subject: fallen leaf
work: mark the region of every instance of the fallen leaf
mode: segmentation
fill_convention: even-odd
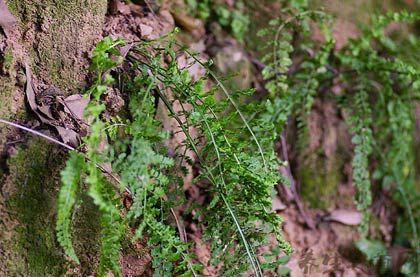
[[[59,113],[60,120],[58,120],[52,115],[51,111],[51,107],[48,105],[38,105],[36,101],[36,96],[32,81],[32,73],[29,64],[25,64],[26,78],[26,89],[25,91],[27,100],[31,109],[39,118],[44,124],[47,124],[55,128],[64,143],[76,147],[79,145],[79,134],[75,131],[71,129],[65,128],[58,125],[65,120],[65,117],[71,116],[77,120],[83,119],[83,111],[87,105],[89,101],[88,99],[84,99],[81,95],[73,95],[68,97],[60,102],[64,107],[66,114],[62,113],[63,112]]]
[[[134,43],[127,43],[126,45],[119,47],[119,51],[122,57],[124,58],[126,57],[128,53],[134,45]]]
[[[70,129],[67,129],[60,126],[54,126],[62,139],[64,143],[70,145],[74,147],[77,147],[79,144],[78,134],[74,131]]]
[[[47,119],[48,119],[50,123],[54,122],[55,120],[51,112],[50,106],[42,105],[41,105],[37,107],[37,110],[43,114],[46,118]]]
[[[26,82],[26,89],[25,91],[28,103],[33,112],[39,117],[42,122],[51,125],[52,121],[51,119],[52,117],[48,107],[43,107],[42,105],[41,111],[36,101],[36,96],[33,85],[32,80],[32,74],[31,69],[28,63],[25,64]]]
[[[34,90],[32,86],[32,73],[29,65],[26,62],[25,66],[26,80],[26,91],[27,100],[31,109],[34,111],[37,109],[36,96]]]
[[[77,118],[78,120],[82,120],[83,118],[83,113],[85,109],[89,102],[89,98],[84,98],[82,95],[78,94],[74,94],[64,99],[64,109],[67,113],[71,114]]]
[[[11,30],[16,24],[16,19],[8,9],[8,8],[6,5],[4,0],[0,0],[0,26],[4,31],[7,37],[8,36]]]
[[[201,34],[205,33],[204,26],[203,22],[200,20],[196,18],[191,17],[185,14],[181,14],[174,12],[172,13],[171,13],[174,19],[177,24],[178,25],[184,29],[189,32],[195,32]]]
[[[336,210],[332,212],[331,213],[331,214],[325,218],[324,219],[328,221],[333,221],[341,223],[347,225],[357,225],[361,223],[362,221],[362,216],[359,211],[345,210]]]

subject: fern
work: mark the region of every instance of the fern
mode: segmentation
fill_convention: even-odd
[[[87,151],[87,156],[89,160],[86,166],[86,175],[85,181],[89,186],[88,193],[99,208],[101,215],[101,256],[100,261],[99,274],[104,275],[110,270],[119,277],[120,271],[118,255],[120,246],[120,240],[124,232],[125,226],[120,218],[119,210],[113,200],[115,193],[108,182],[104,179],[101,171],[97,166],[106,161],[96,148],[102,140],[106,139],[105,124],[100,118],[101,112],[105,110],[105,106],[100,103],[100,97],[106,90],[106,86],[113,82],[112,77],[105,72],[123,61],[120,59],[114,59],[112,55],[119,57],[120,55],[118,51],[115,47],[122,44],[122,41],[115,41],[108,37],[99,42],[93,53],[92,63],[92,67],[97,73],[97,78],[96,83],[88,92],[91,96],[91,100],[87,108],[86,116],[92,118],[92,122],[90,125],[90,134],[85,140]]]
[[[170,62],[166,69],[159,67],[151,68],[150,66],[159,62],[148,61],[146,65],[141,59],[132,59],[138,69],[146,67],[145,72],[150,71],[154,73],[154,78],[162,83],[162,87],[157,86],[157,94],[169,111],[170,115],[175,119],[186,136],[185,144],[197,155],[201,170],[200,178],[208,181],[214,194],[212,202],[206,207],[201,207],[197,216],[203,215],[204,219],[200,223],[205,226],[206,238],[212,241],[213,263],[218,264],[222,259],[225,265],[220,273],[229,274],[246,272],[249,265],[257,276],[262,276],[262,270],[255,256],[255,249],[253,244],[262,242],[266,236],[265,232],[258,231],[255,221],[259,219],[273,226],[278,226],[281,221],[276,214],[265,211],[271,205],[270,190],[278,178],[277,174],[273,174],[277,165],[274,159],[267,160],[267,154],[256,137],[252,128],[240,112],[236,103],[230,96],[220,102],[216,102],[212,91],[206,92],[202,90],[202,79],[195,82],[179,69],[176,63],[175,55],[169,43],[163,54],[169,55]],[[192,105],[192,110],[182,109],[184,114],[180,114],[172,108],[171,102],[165,94],[163,90],[170,90],[176,99],[182,99],[181,105]],[[232,137],[233,133],[227,130],[239,115],[238,121],[246,126],[246,133],[238,132]],[[245,151],[252,151],[247,144],[239,140],[240,136],[253,138],[258,156],[241,153]],[[204,143],[199,143],[188,133],[192,125],[206,138]],[[232,104],[233,112],[220,117],[220,108]],[[277,231],[279,240],[284,250],[290,251],[290,247],[285,244]],[[242,250],[248,256],[248,260],[241,261]],[[236,249],[237,253],[233,257],[229,255],[231,249]],[[200,62],[214,78],[215,76],[208,68],[206,64]],[[138,53],[144,53],[141,49],[133,48]],[[255,174],[251,172],[261,172],[261,176]],[[251,244],[249,237],[256,241]],[[217,81],[219,86],[223,88],[223,84]],[[160,55],[156,54],[156,59],[160,59]],[[237,190],[237,185],[241,186],[241,190]],[[201,144],[199,150],[197,144]]]
[[[369,209],[372,202],[371,187],[372,160],[376,161],[373,175],[375,180],[381,180],[383,187],[394,188],[394,198],[406,211],[407,222],[412,234],[412,244],[418,252],[420,247],[417,231],[419,223],[416,219],[414,204],[419,194],[414,182],[412,141],[413,127],[413,99],[419,99],[418,91],[419,68],[415,62],[406,61],[398,57],[398,43],[385,33],[385,27],[393,21],[412,22],[419,19],[419,15],[404,11],[373,17],[372,25],[363,29],[363,34],[357,39],[349,40],[348,47],[333,52],[333,43],[325,24],[327,17],[320,12],[306,10],[306,4],[283,10],[284,16],[271,22],[272,28],[262,30],[259,34],[269,40],[268,49],[274,49],[264,56],[264,62],[268,64],[263,71],[268,93],[265,106],[257,116],[262,122],[273,124],[272,135],[277,136],[281,133],[290,116],[295,116],[299,121],[298,128],[305,130],[305,115],[310,112],[313,99],[328,91],[331,87],[331,79],[336,78],[343,90],[337,99],[339,105],[349,111],[350,117],[346,120],[355,147],[352,165],[353,169],[353,184],[357,189],[355,200],[358,209],[363,212],[364,218],[361,228],[362,235],[367,235],[370,215]],[[314,45],[307,35],[309,18],[319,22],[327,42],[321,45]],[[295,56],[303,58],[303,62],[297,63],[293,61]],[[311,55],[301,51],[309,46]],[[299,39],[293,40],[292,34],[298,33]]]
[[[369,215],[368,210],[372,202],[370,175],[368,167],[368,156],[371,154],[373,141],[372,135],[372,131],[370,127],[371,123],[371,110],[368,103],[368,94],[363,89],[363,80],[360,84],[362,90],[357,92],[357,93],[352,101],[353,102],[352,109],[353,115],[348,118],[347,122],[351,127],[349,132],[353,135],[352,142],[355,147],[352,165],[353,169],[353,184],[357,189],[357,194],[355,198],[358,210],[362,211],[364,217],[363,224],[361,227],[363,234],[366,234],[368,230]]]
[[[113,198],[115,193],[103,176],[102,172],[99,168],[104,159],[98,152],[96,148],[101,139],[107,138],[104,130],[105,124],[100,120],[100,114],[105,108],[104,104],[100,104],[100,96],[106,90],[106,86],[112,82],[112,78],[108,75],[102,76],[105,71],[115,66],[119,62],[109,56],[120,54],[114,47],[123,43],[120,41],[115,41],[108,37],[98,44],[93,54],[92,67],[97,73],[97,79],[95,84],[89,91],[92,97],[87,109],[87,116],[92,118],[93,121],[90,126],[90,135],[85,139],[87,150],[86,154],[88,162],[84,162],[85,157],[73,151],[67,164],[65,169],[61,172],[63,185],[60,190],[59,199],[57,225],[58,240],[68,256],[78,263],[79,261],[72,246],[69,232],[72,205],[74,204],[77,185],[83,173],[87,175],[84,180],[89,186],[88,193],[93,199],[102,214],[101,223],[102,228],[101,251],[99,274],[106,275],[111,269],[118,277],[120,274],[120,270],[118,262],[118,256],[120,245],[119,241],[124,231],[124,226],[121,221],[118,208],[116,208]]]
[[[383,56],[396,53],[396,44],[383,33],[384,26],[393,20],[415,20],[416,16],[402,12],[379,17],[371,30],[366,29],[360,39],[351,40],[348,47],[338,51],[333,50],[334,43],[328,27],[330,18],[321,11],[307,11],[304,4],[293,8],[283,10],[284,16],[271,22],[272,28],[262,30],[260,34],[272,40],[267,44],[270,51],[263,59],[267,65],[262,72],[268,93],[264,101],[243,103],[237,99],[244,95],[252,95],[253,91],[228,91],[223,82],[210,70],[211,62],[205,62],[174,43],[172,35],[156,41],[135,43],[124,60],[117,49],[124,41],[106,38],[98,44],[93,54],[91,69],[97,74],[95,83],[87,93],[92,97],[85,116],[92,119],[89,135],[84,139],[86,150],[86,162],[80,154],[72,153],[62,176],[57,227],[59,241],[68,256],[78,262],[70,237],[71,210],[80,176],[89,187],[87,191],[101,212],[101,254],[99,274],[104,276],[110,271],[117,275],[121,275],[118,260],[121,240],[128,226],[136,231],[133,240],[146,236],[153,260],[154,276],[197,276],[203,265],[194,264],[194,257],[189,251],[190,244],[182,241],[175,225],[170,223],[173,209],[186,205],[183,176],[189,172],[186,166],[200,168],[194,181],[204,186],[208,201],[202,205],[195,203],[188,207],[181,216],[189,216],[204,229],[203,240],[211,245],[211,264],[220,266],[220,275],[233,276],[244,274],[265,277],[287,261],[287,256],[280,257],[280,252],[290,254],[293,250],[280,234],[281,217],[270,211],[272,189],[282,177],[277,172],[281,164],[273,149],[273,140],[278,139],[291,115],[297,117],[299,132],[305,132],[307,117],[311,110],[314,99],[329,90],[333,78],[340,77],[341,86],[347,89],[337,98],[341,105],[350,110],[350,116],[347,120],[354,145],[353,170],[353,184],[358,189],[355,199],[358,209],[365,214],[361,229],[363,235],[367,234],[371,201],[371,159],[378,161],[373,176],[385,186],[392,186],[396,188],[395,200],[406,208],[414,239],[413,246],[419,248],[415,203],[411,149],[413,124],[411,103],[419,73],[418,67],[395,57]],[[100,96],[115,82],[109,73],[123,62],[125,71],[119,73],[129,99],[124,115],[104,121],[100,115],[105,109]],[[158,108],[167,112],[185,138],[180,145],[168,148],[169,133],[156,115]],[[317,22],[324,34],[325,43],[316,46],[310,39],[310,22]],[[268,246],[268,236],[275,233],[277,240],[272,252],[260,259],[256,256],[261,246]],[[208,74],[197,80],[191,80],[187,68],[194,64],[202,66]],[[114,174],[120,177],[118,184],[112,184],[100,169],[103,163],[110,163]],[[123,191],[129,192],[133,202],[125,212],[116,195]],[[177,57],[185,54],[190,64],[184,69],[179,68]],[[110,144],[100,153],[95,147],[106,138]],[[213,80],[214,88],[204,90],[204,83]],[[296,57],[303,57],[303,61],[296,64]],[[215,97],[219,91],[223,97]]]
[[[134,77],[134,81],[129,88],[132,92],[130,102],[130,110],[133,118],[126,131],[131,137],[129,144],[131,150],[129,155],[123,154],[115,161],[115,168],[122,178],[122,184],[127,186],[135,198],[128,214],[128,219],[143,219],[136,229],[136,238],[142,237],[144,230],[150,238],[149,243],[153,248],[152,252],[154,272],[154,276],[169,276],[171,272],[195,274],[198,267],[190,262],[191,257],[187,252],[187,245],[181,242],[173,227],[164,225],[163,221],[167,220],[167,215],[162,216],[162,197],[170,192],[169,181],[174,178],[167,174],[174,166],[174,160],[166,156],[166,151],[160,147],[169,134],[160,128],[161,123],[152,117],[156,114],[155,100],[151,92],[157,89],[159,82],[156,76],[148,73],[153,72],[159,68],[150,68],[150,65],[158,65],[161,57],[157,55],[153,61],[146,65],[138,65],[142,70],[140,75]],[[141,53],[147,45],[135,47],[132,51]],[[170,202],[164,206],[172,207]],[[178,266],[174,265],[179,262]]]
[[[275,132],[277,137],[281,134],[283,127],[287,122],[288,117],[293,114],[297,115],[299,129],[305,131],[307,116],[311,110],[314,97],[316,97],[321,82],[330,79],[332,74],[326,69],[329,61],[329,56],[333,46],[333,41],[327,24],[332,20],[324,12],[320,11],[305,10],[305,6],[297,5],[297,9],[286,8],[282,10],[284,15],[269,22],[272,27],[260,30],[258,36],[265,38],[268,42],[265,48],[270,51],[261,59],[266,65],[262,72],[263,77],[266,81],[265,86],[268,92],[268,96],[265,108],[260,116],[273,123],[276,128]],[[323,31],[326,42],[315,51],[311,50],[317,47],[310,40],[310,30],[309,25],[311,20],[317,22]],[[292,42],[293,38],[293,32],[301,34],[304,40],[299,48],[296,49]],[[299,64],[295,64],[292,73],[290,67],[293,62],[293,57],[302,55],[306,58]],[[299,137],[306,137],[302,133]]]
[[[59,192],[57,212],[57,224],[56,228],[57,232],[57,239],[67,256],[69,257],[78,264],[81,264],[73,248],[70,234],[71,218],[71,211],[76,199],[76,193],[81,174],[83,172],[84,162],[84,156],[76,152],[72,152],[66,164],[66,168],[61,171],[61,179],[62,185]]]

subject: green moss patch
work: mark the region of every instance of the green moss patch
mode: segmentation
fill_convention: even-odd
[[[64,254],[56,239],[56,210],[59,184],[59,172],[64,165],[63,151],[56,146],[37,138],[31,138],[28,143],[17,149],[16,153],[8,161],[9,175],[3,179],[2,190],[5,202],[0,201],[0,210],[7,210],[9,222],[13,222],[13,228],[0,229],[4,256],[11,259],[2,262],[3,271],[8,277],[23,273],[27,276],[86,276],[95,271],[97,264],[97,251],[99,247],[97,242],[100,236],[99,219],[96,208],[90,199],[81,198],[78,202],[73,217],[73,236],[76,251],[83,265],[77,268],[65,258]]]
[[[8,6],[18,19],[23,35],[22,40],[35,66],[34,72],[42,78],[46,84],[56,86],[64,92],[70,94],[85,87],[85,83],[87,72],[86,68],[89,63],[89,54],[97,41],[102,38],[102,26],[107,7],[107,1],[101,0],[80,0],[74,1],[66,0],[56,1],[52,0],[42,1],[27,1],[9,0]]]

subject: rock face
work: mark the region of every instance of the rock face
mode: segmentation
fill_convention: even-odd
[[[11,12],[15,14],[18,19],[23,44],[29,55],[34,71],[46,86],[55,86],[67,94],[78,89],[82,89],[85,83],[90,54],[94,46],[102,37],[102,29],[108,1],[100,0],[78,0],[74,1],[66,0],[55,1],[51,0],[43,1],[39,0],[29,1],[9,0],[8,5]]]
[[[55,236],[56,202],[59,185],[59,173],[68,155],[62,148],[1,124],[0,129],[0,276],[86,276],[94,272],[97,265],[99,229],[98,216],[96,209],[89,199],[81,199],[76,205],[73,221],[74,223],[73,233],[74,244],[82,264],[77,268],[65,258]],[[0,16],[8,9],[15,16],[16,24],[8,25],[0,20],[0,117],[35,128],[37,124],[25,107],[25,63],[32,67],[35,87],[40,91],[50,87],[56,87],[66,95],[73,94],[85,89],[88,75],[89,56],[94,46],[102,37],[103,23],[107,8],[107,0],[46,0],[10,0],[5,2],[0,0]]]

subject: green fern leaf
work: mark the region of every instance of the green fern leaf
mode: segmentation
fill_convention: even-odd
[[[84,156],[76,152],[71,152],[69,160],[67,161],[65,169],[61,173],[61,179],[62,185],[59,193],[58,204],[57,223],[56,227],[57,233],[57,238],[59,243],[64,250],[67,256],[69,257],[78,264],[81,264],[76,254],[72,245],[70,232],[71,218],[71,210],[76,199],[76,192],[84,166]]]

